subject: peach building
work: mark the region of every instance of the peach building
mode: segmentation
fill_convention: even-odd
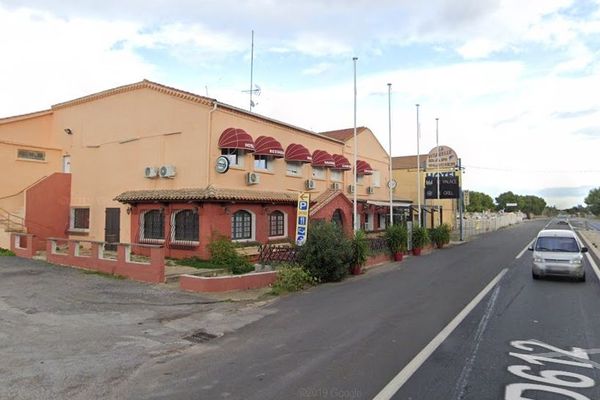
[[[385,228],[389,208],[382,204],[388,199],[388,155],[368,128],[358,129],[358,163],[353,167],[353,129],[317,133],[237,108],[212,99],[145,80],[51,106],[49,110],[0,120],[0,162],[9,175],[1,178],[0,211],[15,218],[22,217],[22,227],[42,240],[48,237],[75,237],[107,242],[151,243],[165,245],[168,257],[207,256],[206,246],[214,234],[221,234],[240,242],[261,242],[294,241],[298,193],[309,192],[311,196],[311,219],[336,220],[347,232],[352,230],[352,191],[356,190],[361,226],[370,232]],[[358,180],[356,188],[352,187],[353,168],[357,168]]]

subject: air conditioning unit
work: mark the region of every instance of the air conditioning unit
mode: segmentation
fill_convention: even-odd
[[[246,176],[246,182],[248,185],[252,185],[259,184],[260,182],[260,176],[257,174],[253,172],[248,172]]]
[[[348,193],[354,193],[355,187],[354,189],[354,185],[348,185]]]
[[[316,189],[316,182],[313,180],[306,180],[305,185],[305,186],[307,190],[311,190]]]
[[[154,178],[158,177],[159,173],[159,172],[158,168],[149,166],[144,168],[144,174],[145,178]]]
[[[339,182],[335,182],[331,184],[331,189],[336,190],[340,190],[341,188],[341,184]]]
[[[159,173],[160,177],[163,178],[174,178],[176,174],[176,170],[175,166],[171,165],[165,165],[160,168]]]
[[[368,187],[367,188],[367,194],[374,194],[374,187],[370,186]]]

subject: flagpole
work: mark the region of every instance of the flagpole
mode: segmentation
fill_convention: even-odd
[[[440,208],[441,207],[440,202],[440,167],[439,146],[439,118],[436,118],[436,138],[437,160],[437,200],[438,212],[440,215],[440,225],[442,224]]]
[[[356,66],[358,57],[353,57],[354,71],[354,119],[353,142],[353,155],[354,159],[353,188],[354,188],[353,195],[353,230],[354,232],[358,231],[360,224],[358,220],[357,211],[357,128],[356,124],[357,116],[357,99],[356,76]]]
[[[417,121],[417,197],[418,219],[418,226],[421,227],[421,192],[420,187],[421,183],[420,176],[420,171],[421,167],[420,162],[420,132],[419,113],[419,109],[420,105],[416,103]]]
[[[392,173],[392,141],[391,118],[391,88],[392,84],[388,83],[388,116],[389,138],[389,177],[388,184],[389,192],[390,220],[389,225],[392,226],[393,224],[393,192],[392,182],[393,178]]]

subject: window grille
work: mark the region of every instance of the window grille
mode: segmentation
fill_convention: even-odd
[[[235,240],[252,239],[252,216],[248,211],[240,210],[233,214],[232,219],[232,239]]]
[[[284,232],[285,223],[284,219],[285,217],[283,212],[279,211],[273,211],[269,216],[269,236],[272,237],[281,236],[285,236],[285,230]]]

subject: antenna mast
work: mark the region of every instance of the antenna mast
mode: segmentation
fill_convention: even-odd
[[[253,61],[254,41],[254,30],[252,30],[251,41],[251,58],[250,79],[250,86],[249,91],[250,97],[249,110],[251,113],[254,104],[252,99],[253,93]]]

